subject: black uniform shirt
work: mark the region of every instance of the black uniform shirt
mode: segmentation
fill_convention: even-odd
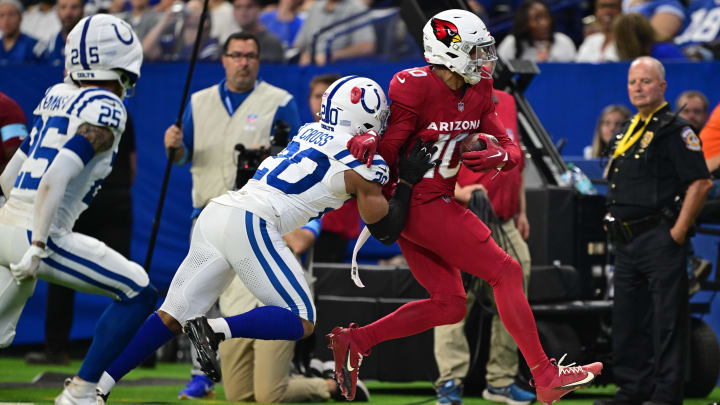
[[[608,184],[607,203],[609,211],[615,218],[626,221],[642,218],[651,215],[659,214],[662,208],[672,206],[676,196],[683,196],[689,184],[695,180],[710,177],[701,148],[700,138],[692,131],[689,123],[672,112],[670,106],[666,105],[653,115],[643,134],[627,151],[613,160],[608,171]],[[615,149],[619,141],[631,125],[630,120],[621,129],[611,150]],[[645,123],[641,121],[635,126],[635,131],[640,131]]]

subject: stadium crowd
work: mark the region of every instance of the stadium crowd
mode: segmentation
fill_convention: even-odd
[[[588,62],[593,63],[630,60],[646,54],[661,60],[712,60],[720,58],[720,5],[711,0],[596,0],[592,3],[580,2],[560,5],[542,0],[470,0],[469,4],[475,13],[486,21],[497,42],[498,52],[505,59],[523,58],[543,62]],[[417,49],[411,46],[407,29],[390,0],[209,0],[210,17],[205,26],[199,58],[203,60],[217,60],[221,55],[221,46],[231,33],[239,31],[249,32],[259,38],[263,51],[263,62],[311,64],[322,65],[339,60],[368,57],[395,59],[420,56]],[[113,14],[126,21],[134,28],[142,42],[145,59],[149,61],[188,60],[203,4],[197,0],[0,0],[0,65],[19,63],[62,63],[65,38],[74,25],[84,16],[101,12]]]

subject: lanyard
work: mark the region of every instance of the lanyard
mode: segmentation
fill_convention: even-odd
[[[621,140],[618,143],[613,154],[613,159],[626,152],[629,148],[633,146],[644,132],[651,120],[654,114],[665,106],[668,102],[665,102],[654,110],[647,118],[642,128],[633,135],[632,135],[636,127],[640,120],[640,115],[639,113],[634,116],[631,124]]]

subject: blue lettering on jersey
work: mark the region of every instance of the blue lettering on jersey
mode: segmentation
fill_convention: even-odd
[[[308,128],[300,134],[298,139],[307,141],[307,142],[315,144],[319,146],[324,146],[328,141],[333,139],[334,136],[312,128]]]
[[[42,101],[42,109],[49,110],[56,110],[64,107],[64,106],[69,100],[73,96],[60,96],[53,95],[45,97]]]
[[[322,181],[324,176],[330,168],[330,162],[327,156],[323,153],[313,148],[300,150],[300,143],[293,140],[281,153],[271,158],[283,159],[281,163],[271,171],[267,168],[258,170],[252,178],[256,180],[260,180],[267,174],[267,184],[287,194],[300,194],[306,191],[316,184]],[[304,159],[309,159],[317,164],[313,172],[308,174],[293,184],[279,178],[282,172],[296,164],[300,163]]]
[[[28,159],[36,161],[43,167],[38,176],[34,176],[31,171],[20,172],[15,182],[14,187],[21,189],[27,189],[36,190],[44,174],[54,159],[59,150],[41,145],[49,130],[54,129],[61,135],[66,135],[69,122],[69,117],[55,116],[49,118],[44,122],[41,117],[35,120],[34,127],[36,135],[30,140]]]

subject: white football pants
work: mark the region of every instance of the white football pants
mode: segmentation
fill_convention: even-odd
[[[264,304],[287,308],[300,317],[315,323],[315,307],[302,268],[276,228],[265,220],[243,209],[210,202],[203,210],[194,227],[189,252],[174,276],[166,299],[160,309],[171,315],[181,324],[200,316],[204,316],[236,274],[255,297]]]
[[[52,233],[47,242],[49,256],[42,260],[36,275],[39,279],[65,286],[82,292],[103,295],[116,300],[125,300],[135,297],[149,282],[148,276],[140,265],[131,261],[96,239],[79,233],[68,232],[66,233]],[[30,245],[30,230],[0,223],[0,348],[9,346],[15,335],[15,328],[27,299],[33,294],[36,279],[26,279],[18,285],[10,273],[10,264],[19,262]]]

